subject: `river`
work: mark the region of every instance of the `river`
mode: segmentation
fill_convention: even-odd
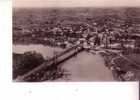
[[[41,55],[45,58],[48,58],[49,56],[49,58],[54,56],[54,51],[58,53],[62,52],[63,50],[64,52],[64,49],[57,47],[53,47],[41,45],[37,44],[38,45],[34,44],[29,44],[31,45],[13,45],[13,53],[23,54],[24,53],[30,51],[35,51],[41,54],[43,54]]]
[[[89,52],[84,51],[75,56],[62,64],[61,63],[61,67],[65,69],[66,70],[68,74],[71,74],[66,78],[62,78],[54,81],[115,81],[110,70],[106,67],[105,67],[103,58],[97,53],[98,54],[87,53]],[[23,53],[29,51],[33,51],[33,50],[42,54],[45,58],[48,57],[52,57],[54,53],[53,54],[54,50],[58,52],[61,52],[65,49],[57,48],[55,46],[55,48],[47,46],[39,45],[13,45],[13,52],[18,53]]]
[[[112,72],[104,65],[104,61],[103,59],[98,53],[96,54],[89,53],[84,51],[84,52],[79,53],[78,55],[74,57],[62,64],[62,68],[63,66],[68,72],[68,74],[70,74],[67,78],[63,79],[59,79],[58,81],[115,81],[112,75]]]

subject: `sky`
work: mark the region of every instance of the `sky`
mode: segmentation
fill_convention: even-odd
[[[133,7],[135,6],[140,7],[140,0],[13,0],[13,7],[113,7],[128,6]]]

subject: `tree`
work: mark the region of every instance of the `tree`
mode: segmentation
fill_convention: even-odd
[[[13,54],[13,78],[15,78],[19,75],[22,75],[26,73],[39,65],[44,62],[44,59],[42,55],[38,53],[37,53],[34,51],[29,51],[31,52],[26,52],[23,54],[18,55],[18,56],[17,60],[16,57],[17,55],[15,54]]]

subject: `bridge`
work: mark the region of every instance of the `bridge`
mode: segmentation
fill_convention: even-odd
[[[38,72],[42,70],[49,69],[57,68],[55,67],[57,66],[61,63],[62,63],[67,60],[74,56],[80,52],[84,50],[84,48],[83,47],[79,45],[75,45],[75,46],[69,48],[62,52],[58,54],[57,54],[53,57],[48,60],[47,60],[40,65],[30,71],[23,75],[17,78],[19,79],[16,80],[20,81],[24,81],[25,79],[26,78],[31,75],[33,75]]]

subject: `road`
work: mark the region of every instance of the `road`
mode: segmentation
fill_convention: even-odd
[[[61,79],[56,80],[58,81],[71,81],[69,82],[74,81],[115,81],[110,70],[106,67],[105,67],[103,58],[98,54],[94,54],[90,53],[84,51],[84,52],[79,53],[78,55],[65,62],[63,65],[60,65],[65,69],[66,69],[68,74],[70,74],[67,78]]]

